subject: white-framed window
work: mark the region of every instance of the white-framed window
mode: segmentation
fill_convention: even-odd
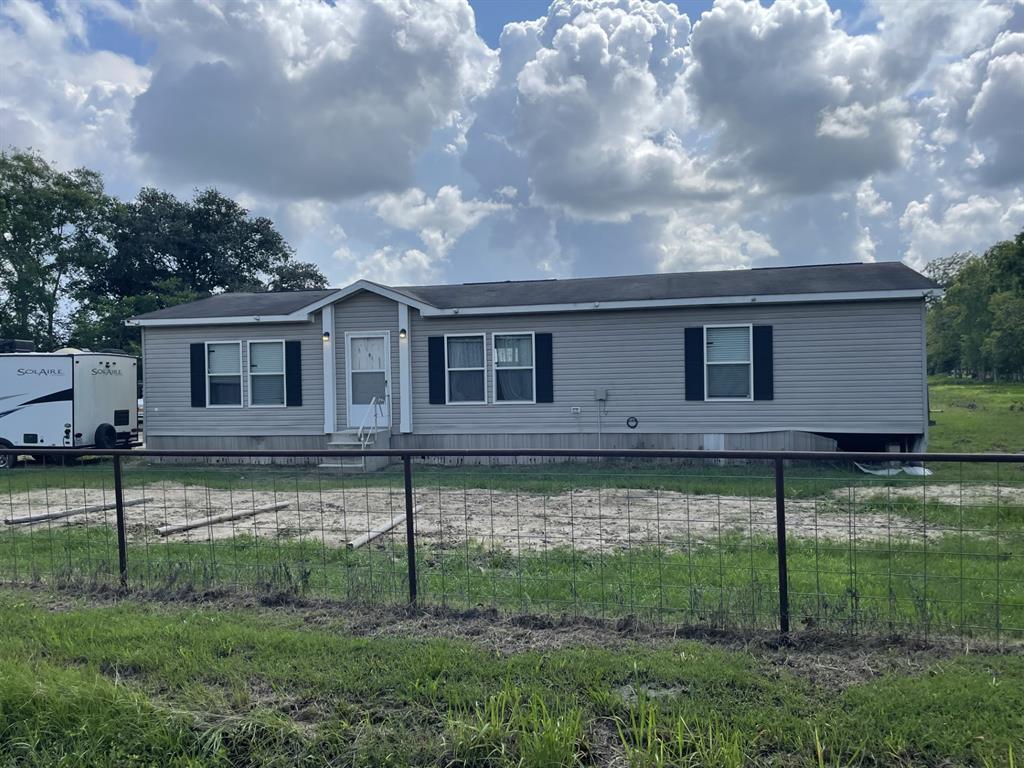
[[[493,402],[498,403],[535,403],[536,384],[535,375],[535,349],[533,332],[509,332],[492,334],[493,354]]]
[[[268,341],[248,341],[248,387],[250,407],[284,407],[286,402],[285,344],[283,340],[272,340]]]
[[[223,342],[205,342],[206,361],[207,407],[242,407],[241,341],[225,341]]]
[[[712,325],[704,326],[705,400],[724,400],[745,401],[753,399],[752,332],[752,327],[749,323],[738,325]]]
[[[446,400],[448,404],[486,404],[485,334],[445,334]]]

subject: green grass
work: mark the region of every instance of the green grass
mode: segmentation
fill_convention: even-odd
[[[844,465],[818,466],[799,464],[786,468],[786,498],[819,498],[823,514],[838,504],[831,494],[838,488],[855,489],[861,510],[925,525],[930,534],[927,544],[895,541],[826,542],[791,539],[789,557],[794,617],[808,625],[922,633],[1016,636],[1024,629],[1024,520],[1020,508],[973,503],[963,506],[891,496],[887,489],[899,485],[921,488],[927,498],[929,485],[955,483],[1024,487],[1022,465],[936,465],[934,477],[889,479],[867,476]],[[777,582],[775,543],[769,539],[727,535],[720,541],[688,547],[681,541],[602,554],[571,551],[563,547],[519,556],[479,546],[419,549],[419,585],[424,601],[461,607],[492,606],[509,611],[618,616],[633,614],[652,620],[748,627],[772,626],[776,620]],[[377,603],[400,603],[407,594],[405,554],[400,531],[388,546],[353,553],[283,536],[273,540],[242,537],[210,543],[130,541],[130,585],[165,592],[227,588]],[[769,467],[758,464],[727,466],[711,463],[588,463],[483,467],[416,466],[416,489],[464,487],[552,494],[587,487],[653,489],[744,496],[772,496],[775,486]],[[116,582],[115,534],[108,528],[57,527],[28,532],[11,529],[0,533],[0,576],[10,580],[110,584]],[[1024,395],[1024,385],[977,385],[933,379],[933,449],[1024,450],[1024,410],[1016,405]],[[164,481],[233,489],[311,490],[401,488],[402,476],[395,470],[348,478],[309,467],[230,465],[154,465],[138,459],[125,462],[125,484],[132,487]],[[109,462],[72,467],[24,467],[0,476],[0,494],[28,491],[59,498],[64,488],[103,487],[112,493]],[[949,433],[965,435],[971,445],[955,444]]]
[[[582,488],[656,490],[704,495],[773,497],[775,492],[773,469],[766,461],[723,466],[712,461],[673,462],[645,460],[450,467],[415,464],[414,484],[417,489],[485,489],[533,494],[559,494]],[[314,492],[375,490],[385,488],[401,493],[403,479],[400,469],[392,468],[364,475],[345,475],[307,465],[280,466],[224,465],[159,465],[140,458],[123,461],[123,486],[158,492],[162,483],[171,488],[195,486],[238,491]],[[0,498],[29,491],[62,497],[65,490],[104,489],[113,499],[113,472],[109,461],[93,460],[81,465],[61,467],[30,463],[0,474]],[[921,483],[920,479],[901,476],[886,478],[864,474],[848,463],[788,462],[785,485],[787,498],[813,498],[838,489],[877,489]],[[933,474],[925,483],[993,483],[1024,487],[1024,463],[997,464],[965,463],[931,463]]]
[[[860,667],[891,670],[863,678],[832,675],[835,652],[734,650],[688,641],[658,647],[636,641],[617,648],[582,646],[501,653],[460,639],[352,636],[345,614],[239,610],[213,605],[185,608],[127,601],[114,605],[55,604],[41,594],[0,590],[0,764],[14,766],[496,766],[630,765],[635,766],[809,766],[822,765],[1008,766],[1021,755],[1024,716],[1024,657],[1018,654],[920,655],[894,649],[861,658]]]
[[[550,494],[566,492],[576,488],[606,488],[655,489],[710,494],[770,496],[774,494],[773,467],[767,462],[725,466],[708,461],[675,462],[661,461],[607,461],[480,466],[444,466],[416,463],[413,478],[417,488],[488,488],[497,491]],[[380,489],[402,490],[404,481],[400,465],[365,475],[344,475],[335,470],[320,470],[310,465],[205,465],[157,464],[140,458],[124,460],[123,481],[126,487],[144,487],[166,482],[174,487],[203,486],[216,489],[298,491]],[[0,475],[0,494],[103,487],[113,493],[113,475],[110,461],[93,459],[67,468],[32,461]],[[885,481],[860,473],[848,465],[817,466],[803,463],[793,469],[787,483],[787,493],[793,497],[807,497],[847,485],[884,486]]]
[[[353,636],[340,604],[400,605],[408,593],[403,535],[355,552],[290,538],[154,543],[130,538],[128,584],[141,595],[175,596],[237,590],[292,604],[297,596],[340,601],[318,611],[179,607],[143,601],[97,606],[50,594],[0,590],[0,766],[573,766],[577,765],[680,766],[1019,766],[1024,752],[1024,657],[1019,652],[936,657],[924,666],[900,663],[900,651],[873,652],[737,651],[688,641],[659,649],[638,643],[621,650],[589,646],[504,654],[460,640]],[[1019,508],[976,503],[968,507],[890,497],[886,489],[898,482],[866,476],[847,467],[787,467],[787,498],[821,497],[826,512],[833,489],[857,486],[861,509],[923,524],[931,533],[927,542],[788,540],[793,625],[802,628],[1017,641],[1024,636],[1024,519]],[[777,627],[777,558],[774,539],[732,533],[702,545],[681,542],[600,553],[557,548],[518,555],[477,545],[417,548],[421,604],[524,613],[563,614],[751,629]],[[581,487],[659,489],[711,494],[772,496],[769,466],[600,463],[416,469],[416,485],[557,493]],[[118,583],[116,537],[111,527],[53,526],[32,531],[0,530],[0,580],[109,588]],[[932,380],[933,451],[1024,451],[1024,386],[978,385]],[[164,481],[217,488],[299,490],[401,487],[400,472],[345,478],[306,467],[154,465],[135,459],[124,462],[128,487]],[[72,467],[25,466],[0,475],[0,496],[27,491],[59,495],[64,488],[113,488],[108,461]],[[928,482],[1024,484],[1022,465],[939,465]],[[846,669],[890,668],[891,672],[848,684]]]
[[[936,452],[989,452],[1024,453],[1024,383],[993,384],[943,377],[931,377],[929,383],[931,417],[935,422],[929,433],[929,450]]]
[[[669,542],[604,552],[573,550],[565,546],[521,553],[475,544],[440,549],[421,542],[417,550],[419,594],[424,603],[464,608],[493,607],[503,611],[612,617],[636,615],[644,620],[721,627],[763,628],[778,626],[777,547],[773,538],[730,533],[708,543]],[[794,624],[852,631],[1015,638],[1024,636],[1024,522],[1019,512],[981,507],[971,522],[972,533],[958,533],[959,509],[938,503],[924,505],[877,500],[868,509],[884,509],[895,518],[925,522],[934,533],[928,540],[860,540],[856,543],[789,537],[787,559]],[[375,546],[353,551],[309,540],[259,539],[243,534],[228,540],[150,543],[131,539],[128,552],[128,582],[133,588],[167,594],[226,589],[270,595],[316,597],[374,605],[403,604],[409,595],[404,533]],[[79,526],[23,531],[8,529],[0,538],[0,579],[17,582],[114,586],[118,579],[116,537],[111,527]]]

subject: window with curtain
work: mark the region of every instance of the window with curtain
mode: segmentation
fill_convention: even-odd
[[[534,402],[534,337],[531,332],[521,334],[497,334],[493,335],[494,351],[494,399],[498,402]]]
[[[250,406],[285,406],[284,341],[270,341],[268,342],[249,342],[249,372]]]
[[[207,364],[206,368],[208,393],[207,402],[209,406],[242,406],[241,383],[241,342],[218,342],[206,344]]]
[[[485,380],[485,336],[481,335],[446,336],[447,402],[452,403],[486,403]]]
[[[751,326],[705,326],[705,353],[706,399],[747,400],[752,398]]]

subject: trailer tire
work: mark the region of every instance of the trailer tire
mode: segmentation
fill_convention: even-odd
[[[101,449],[111,449],[116,447],[117,439],[116,429],[110,423],[102,423],[97,428],[94,437],[94,446]]]
[[[12,453],[4,453],[0,455],[0,471],[11,468],[14,465],[16,456]],[[0,450],[13,448],[13,444],[4,439],[0,439]]]

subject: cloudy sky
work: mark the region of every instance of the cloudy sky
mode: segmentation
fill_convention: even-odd
[[[364,276],[386,283],[449,282],[899,259],[917,267],[956,250],[979,249],[1024,227],[1024,1],[800,0],[653,3],[645,0],[436,0],[252,0],[0,0],[0,146],[33,147],[63,167],[84,165],[103,171],[110,192],[130,198],[145,184],[184,194],[211,184],[274,220],[303,258],[318,262],[334,285]]]

